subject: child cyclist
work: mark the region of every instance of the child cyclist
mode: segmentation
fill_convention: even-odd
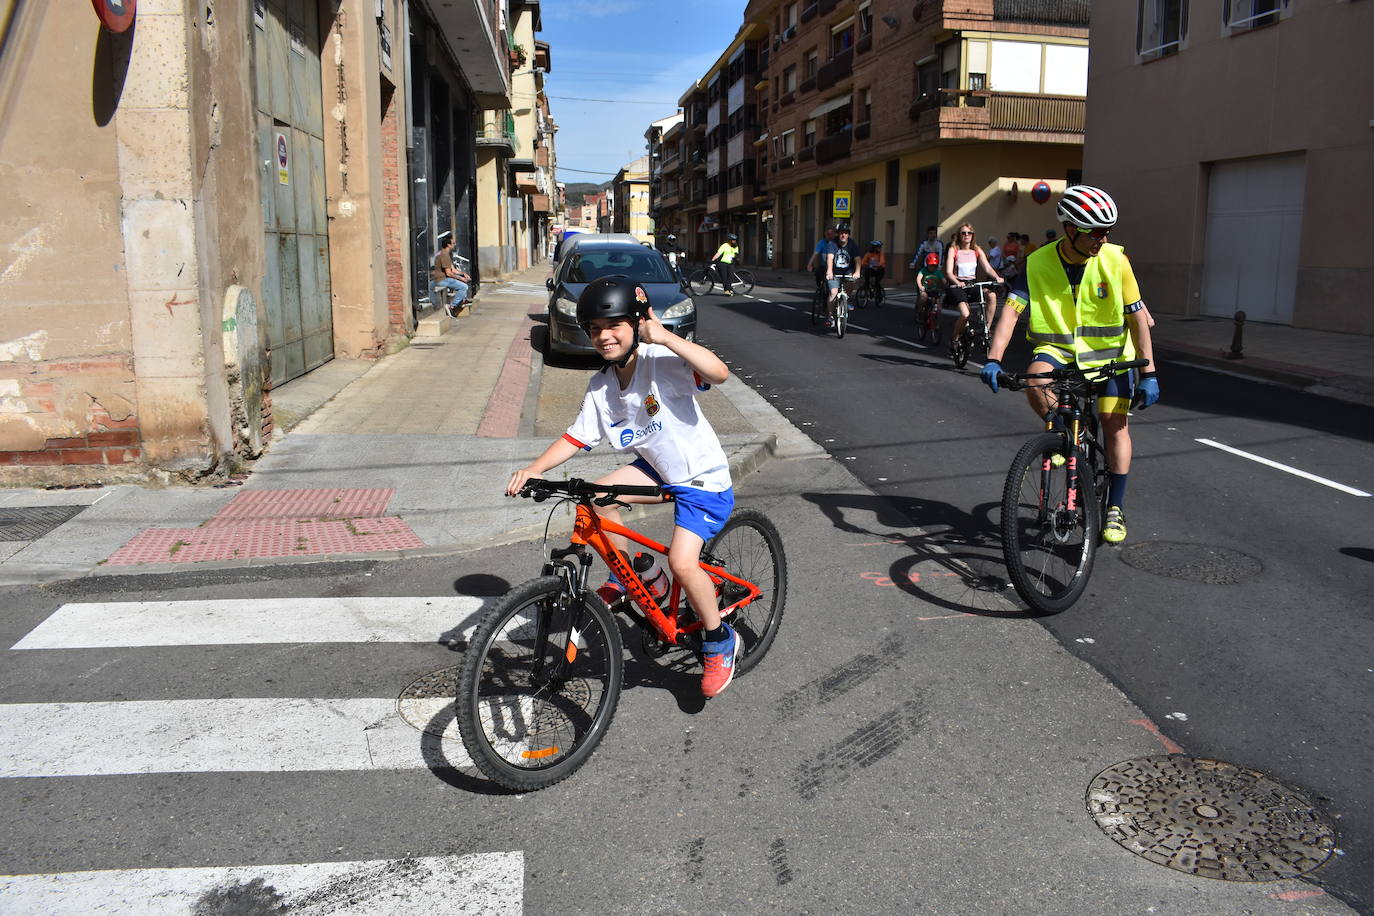
[[[940,264],[939,255],[932,251],[925,256],[925,262],[921,267],[917,277],[918,297],[918,309],[928,299],[932,301],[937,308],[941,299],[941,293],[945,281],[944,272]]]
[[[620,275],[593,280],[577,300],[577,318],[606,365],[590,379],[579,414],[566,433],[527,466],[511,474],[506,493],[516,496],[529,478],[540,477],[578,453],[606,440],[617,451],[633,452],[636,460],[596,481],[603,485],[661,486],[674,497],[674,530],[668,549],[669,568],[703,626],[703,695],[715,697],[732,682],[739,643],[738,634],[720,618],[713,581],[699,566],[703,545],[722,529],[734,507],[734,497],[727,459],[715,432],[696,404],[695,394],[729,378],[726,365],[708,349],[671,333],[655,316],[643,287]],[[597,591],[605,598],[617,600],[624,592],[614,577]],[[595,508],[603,519],[619,524],[619,510],[612,506]],[[621,496],[626,503],[656,503],[652,497]],[[613,536],[617,549],[625,550],[625,539]]]

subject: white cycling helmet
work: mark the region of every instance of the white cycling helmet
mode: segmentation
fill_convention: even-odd
[[[1113,199],[1104,191],[1095,187],[1084,185],[1076,185],[1067,188],[1058,203],[1057,212],[1059,220],[1086,229],[1108,229],[1114,226],[1118,218],[1118,209]]]

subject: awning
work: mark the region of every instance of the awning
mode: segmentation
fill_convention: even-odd
[[[851,104],[851,97],[848,93],[829,100],[821,104],[811,111],[807,116],[808,119],[814,119],[833,111]]]

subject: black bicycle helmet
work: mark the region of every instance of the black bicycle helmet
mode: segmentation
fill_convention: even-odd
[[[597,279],[588,284],[577,300],[577,320],[582,329],[590,335],[589,325],[593,319],[630,318],[634,327],[634,342],[626,356],[617,364],[624,367],[639,343],[639,322],[650,306],[649,298],[643,287],[623,275],[612,275]]]
[[[883,242],[878,240],[874,240],[869,243],[869,248],[883,248]]]
[[[847,223],[839,223],[835,225],[834,230],[837,233],[850,233],[850,228]]]
[[[729,233],[726,237],[729,241],[733,242],[738,240],[738,236],[733,233]]]

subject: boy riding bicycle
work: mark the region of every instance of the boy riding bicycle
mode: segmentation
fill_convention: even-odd
[[[925,262],[921,267],[917,277],[918,297],[917,305],[920,310],[928,300],[938,307],[941,298],[945,281],[944,272],[940,264],[939,255],[934,252],[929,252],[925,257]]]
[[[734,496],[727,458],[712,427],[695,402],[696,393],[728,379],[728,368],[711,350],[673,334],[655,317],[644,288],[621,275],[590,282],[577,301],[577,318],[606,364],[590,379],[579,414],[566,433],[529,465],[512,473],[505,493],[517,496],[528,479],[541,476],[583,450],[589,451],[604,439],[617,451],[634,452],[635,460],[595,482],[601,485],[660,486],[673,497],[675,526],[668,550],[669,569],[703,626],[703,695],[713,698],[725,689],[733,678],[740,637],[720,618],[714,584],[699,564],[703,546],[722,529],[734,507]],[[623,586],[613,577],[597,591],[611,604],[624,597]],[[595,509],[604,520],[619,524],[619,511],[612,505]],[[625,503],[655,503],[656,498],[621,496]],[[625,539],[613,536],[617,549],[626,550]]]

